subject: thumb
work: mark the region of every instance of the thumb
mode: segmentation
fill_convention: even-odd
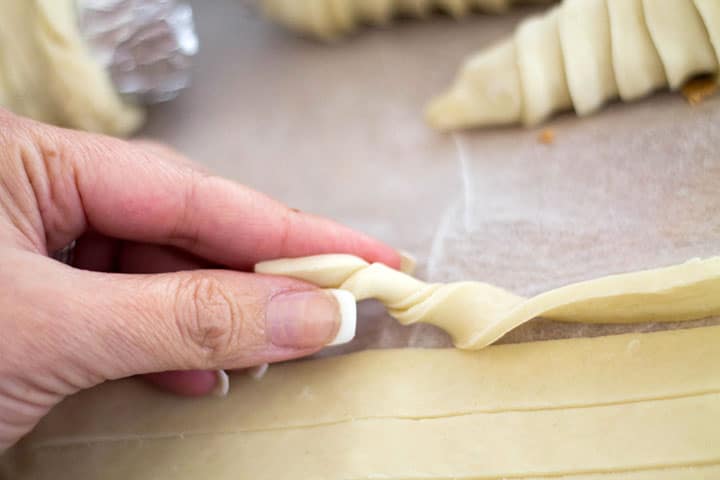
[[[91,376],[106,379],[113,379],[138,374],[172,370],[192,370],[237,369],[265,363],[281,361],[312,354],[326,346],[344,343],[352,339],[355,332],[356,316],[355,299],[348,291],[322,290],[303,282],[290,279],[218,270],[199,270],[157,275],[124,275],[85,273],[83,291],[94,293],[82,302],[83,312],[73,316],[79,327],[88,333],[82,337],[85,344],[74,346],[86,352]]]

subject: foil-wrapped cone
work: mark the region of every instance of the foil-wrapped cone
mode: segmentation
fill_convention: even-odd
[[[189,85],[191,77],[191,58],[198,51],[198,40],[195,33],[191,6],[175,0],[77,0],[78,24],[82,35],[88,44],[91,53],[107,70],[118,92],[136,103],[152,103],[170,100]]]

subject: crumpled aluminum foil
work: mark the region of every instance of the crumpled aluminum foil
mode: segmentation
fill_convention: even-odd
[[[89,46],[92,55],[107,69],[118,92],[133,102],[146,104],[167,101],[177,96],[179,92],[191,83],[191,59],[198,51],[198,40],[195,33],[192,10],[189,5],[175,0],[76,0],[79,29]]]

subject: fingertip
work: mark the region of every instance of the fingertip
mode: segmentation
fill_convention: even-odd
[[[342,227],[345,228],[343,241],[339,242],[341,248],[326,252],[329,253],[337,253],[354,255],[361,258],[370,263],[382,263],[394,269],[401,270],[403,263],[403,255],[401,251],[396,249],[381,241],[364,233],[358,232],[347,227]]]
[[[414,255],[404,250],[399,250],[400,258],[400,271],[409,275],[414,274],[417,265],[417,261]]]
[[[371,238],[371,244],[365,254],[358,255],[370,263],[382,263],[394,269],[404,271],[404,265],[406,264],[406,260],[405,256],[402,252]],[[346,252],[350,254],[354,252]]]
[[[375,238],[329,219],[311,214],[293,210],[290,221],[285,225],[286,230],[283,236],[284,240],[278,248],[273,248],[273,254],[259,260],[288,257],[293,258],[303,256],[326,254],[347,254],[359,257],[370,263],[382,263],[394,269],[401,269],[403,262],[401,252]]]
[[[353,340],[356,334],[357,324],[357,311],[356,300],[353,294],[349,291],[337,289],[329,289],[327,292],[334,296],[339,307],[340,317],[339,327],[333,340],[326,346],[335,346],[345,344]]]
[[[178,395],[195,397],[208,395],[216,391],[220,382],[219,377],[214,371],[194,370],[187,371],[171,371],[147,374],[143,376],[148,382],[161,389]]]

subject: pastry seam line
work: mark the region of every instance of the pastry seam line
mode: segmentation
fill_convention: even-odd
[[[436,477],[388,477],[388,480],[488,480],[511,479],[519,480],[526,479],[547,479],[564,477],[570,475],[574,476],[579,475],[603,475],[614,476],[618,474],[622,474],[657,471],[658,472],[671,468],[675,469],[699,467],[709,467],[720,466],[720,458],[714,460],[684,463],[682,462],[678,463],[645,467],[608,469],[604,470],[598,469],[563,471],[548,473],[508,474],[503,474],[487,476],[480,476],[474,475],[470,476]],[[368,480],[368,477],[352,477],[344,480]]]
[[[143,440],[179,439],[216,435],[227,436],[277,431],[303,430],[356,422],[369,422],[387,420],[392,420],[413,422],[437,420],[477,415],[492,415],[510,413],[527,413],[564,410],[575,410],[630,405],[645,403],[669,401],[682,399],[715,395],[720,394],[720,390],[702,391],[657,397],[653,397],[579,405],[572,405],[485,410],[476,410],[434,415],[412,416],[385,415],[353,417],[314,423],[251,428],[229,431],[204,431],[150,434],[127,434],[112,436],[93,435],[79,436],[63,439],[56,439],[39,442],[31,447],[34,450],[48,448],[60,448],[73,446]]]

